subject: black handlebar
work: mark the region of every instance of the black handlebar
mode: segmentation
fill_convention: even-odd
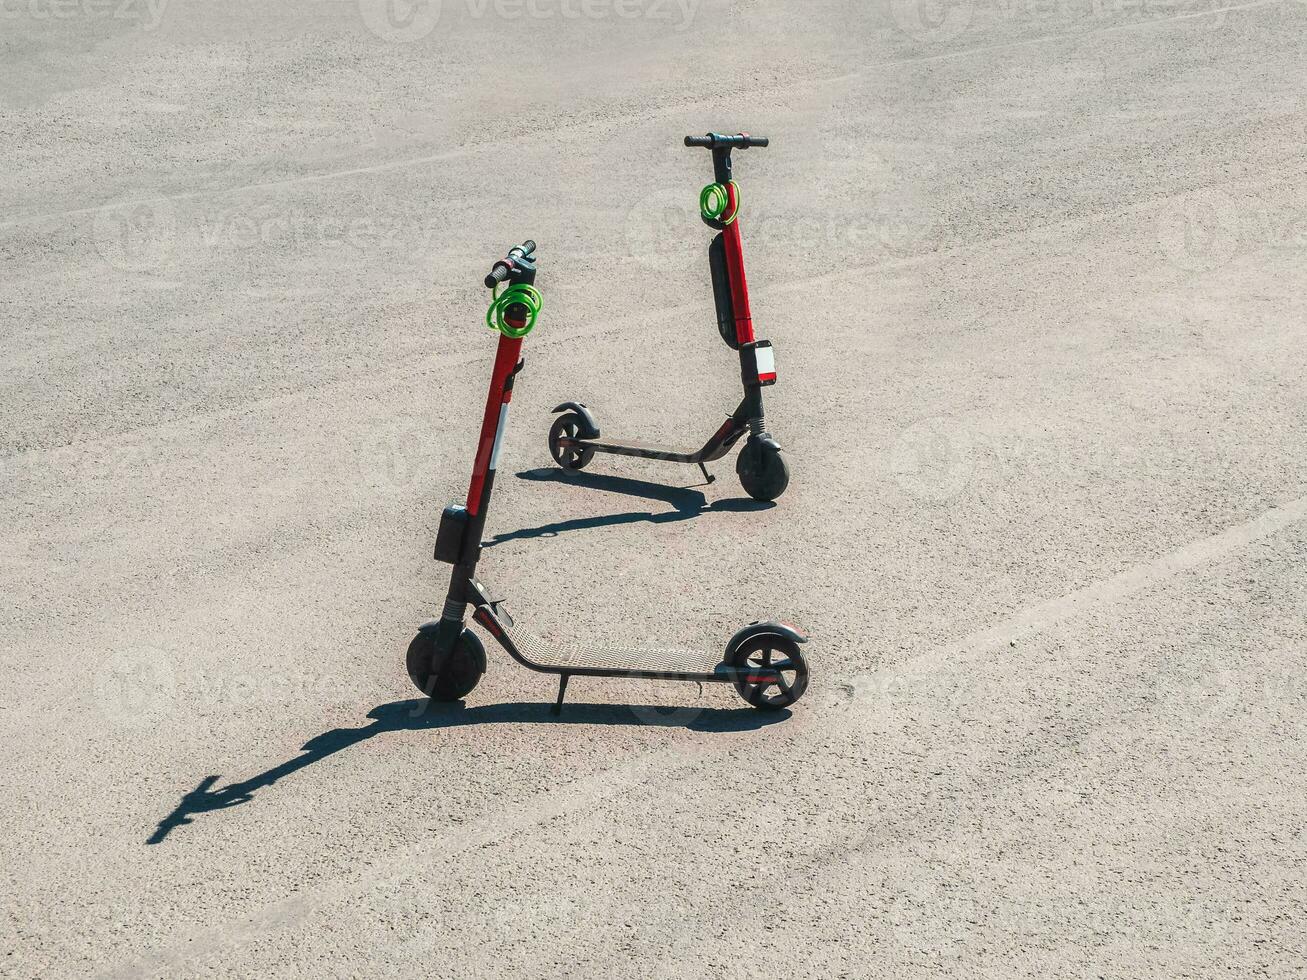
[[[714,150],[723,149],[746,149],[752,147],[769,147],[769,139],[765,137],[755,137],[748,134],[728,135],[710,133],[704,136],[686,136],[685,141],[685,147],[706,148]]]
[[[510,249],[505,257],[495,263],[490,274],[485,278],[484,285],[488,288],[493,288],[506,280],[520,260],[529,260],[536,248],[536,242],[528,240]]]

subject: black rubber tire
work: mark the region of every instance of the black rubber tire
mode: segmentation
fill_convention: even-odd
[[[806,692],[809,679],[809,670],[798,644],[787,637],[774,634],[764,634],[749,639],[730,655],[727,662],[729,666],[738,670],[746,670],[752,666],[777,666],[788,663],[792,665],[792,670],[781,670],[783,685],[772,684],[767,686],[750,684],[742,679],[734,681],[734,686],[742,698],[754,707],[766,711],[780,711],[792,705]]]
[[[790,480],[789,466],[781,451],[754,443],[750,440],[740,452],[736,465],[737,474],[745,491],[755,500],[769,502],[778,499],[788,487]]]
[[[569,412],[558,417],[552,425],[549,435],[549,446],[552,457],[561,468],[571,471],[582,470],[593,459],[595,452],[592,448],[563,447],[559,443],[560,438],[577,438],[585,427],[585,420],[575,412]]]
[[[436,630],[429,630],[418,633],[408,648],[406,662],[410,679],[423,694],[438,702],[450,702],[462,700],[475,689],[488,667],[484,647],[477,635],[464,628],[443,668],[433,680],[434,664],[436,653]]]

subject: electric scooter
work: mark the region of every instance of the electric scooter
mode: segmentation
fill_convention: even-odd
[[[423,624],[407,650],[407,670],[412,681],[428,698],[444,702],[462,700],[476,687],[488,667],[484,646],[464,622],[469,606],[474,620],[522,667],[561,678],[553,713],[560,714],[569,679],[575,676],[731,683],[748,704],[763,710],[776,711],[795,703],[807,689],[809,670],[799,646],[808,638],[789,624],[757,621],[734,634],[720,661],[709,655],[620,651],[601,654],[551,651],[518,628],[500,600],[493,599],[476,575],[487,516],[515,381],[525,364],[520,355],[524,338],[532,331],[542,307],[542,298],[536,287],[535,242],[523,242],[495,264],[484,282],[493,292],[486,323],[500,334],[466,505],[447,506],[441,518],[435,548],[435,559],[454,566],[441,618]]]
[[[744,490],[757,501],[772,501],[783,495],[791,476],[779,443],[766,430],[761,389],[778,381],[771,341],[755,339],[743,254],[739,218],[741,206],[739,187],[733,179],[732,150],[769,146],[768,138],[737,135],[708,134],[702,137],[686,136],[685,146],[711,149],[716,182],[705,188],[700,199],[702,220],[718,233],[708,250],[719,332],[725,343],[739,353],[744,396],[736,410],[697,452],[603,438],[594,414],[582,403],[568,401],[553,410],[558,416],[549,433],[550,452],[557,464],[567,470],[580,470],[589,464],[597,452],[698,465],[708,483],[715,482],[704,464],[724,458],[747,432],[749,437],[737,460],[736,471]]]

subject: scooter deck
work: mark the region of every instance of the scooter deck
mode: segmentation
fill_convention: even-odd
[[[576,440],[577,444],[603,453],[632,456],[675,462],[694,463],[709,458],[703,450],[688,449],[601,438]]]
[[[539,672],[564,675],[615,677],[629,677],[710,682],[729,682],[736,679],[735,672],[724,663],[721,655],[682,649],[658,648],[612,647],[598,649],[575,647],[560,648],[552,647],[530,633],[507,622],[485,605],[478,607],[474,618],[517,660],[528,668]]]

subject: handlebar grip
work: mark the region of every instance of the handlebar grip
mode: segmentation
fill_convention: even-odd
[[[536,248],[536,243],[532,240],[527,240],[520,245],[512,247],[504,258],[495,263],[490,274],[484,280],[485,287],[492,289],[506,280],[513,270],[517,260],[531,258]]]
[[[714,149],[746,149],[752,147],[768,147],[770,140],[766,137],[755,137],[748,134],[727,135],[712,133],[703,136],[686,136],[684,146]]]

